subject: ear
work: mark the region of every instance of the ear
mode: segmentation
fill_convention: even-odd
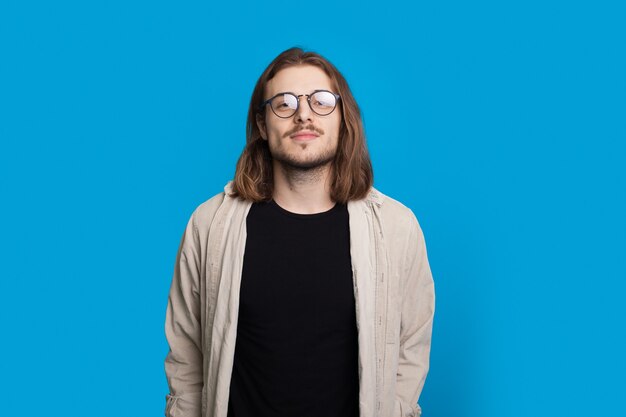
[[[264,115],[257,113],[256,116],[256,123],[258,128],[260,132],[260,134],[263,140],[267,140],[266,126],[265,124]]]

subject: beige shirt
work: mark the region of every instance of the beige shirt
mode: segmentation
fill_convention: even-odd
[[[422,411],[417,403],[428,371],[434,308],[434,287],[422,231],[411,210],[372,188],[366,199],[348,202],[352,266],[359,349],[358,353],[360,417],[419,417]],[[165,369],[170,391],[166,401],[166,417],[227,417],[228,401],[236,338],[240,287],[246,236],[246,217],[252,203],[229,196],[232,187],[230,182],[222,192],[198,206],[188,222],[178,253],[168,301],[165,328],[170,350],[165,360]]]

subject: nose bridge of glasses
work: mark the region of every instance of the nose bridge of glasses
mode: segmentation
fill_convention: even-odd
[[[295,110],[295,113],[301,113],[303,109],[306,110],[312,110],[310,100],[311,94],[299,94],[301,95],[296,95],[296,100],[297,106]],[[300,101],[301,97],[306,97],[306,99],[308,106],[301,106]]]

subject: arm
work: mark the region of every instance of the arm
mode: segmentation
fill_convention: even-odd
[[[427,257],[426,248],[423,234],[416,219],[412,216],[407,253],[405,257],[404,276],[404,296],[402,302],[400,340],[395,413],[396,417],[419,417],[422,409],[417,404],[428,372],[435,299],[433,281]]]
[[[167,396],[167,401],[165,413],[166,417],[199,417],[201,413],[201,400],[203,384],[200,314],[200,270],[199,241],[195,221],[195,212],[188,223],[181,242],[177,256],[168,301],[165,326],[166,336],[170,349],[165,360],[165,370],[170,392]]]

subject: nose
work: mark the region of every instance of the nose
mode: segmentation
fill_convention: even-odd
[[[299,104],[295,114],[295,119],[296,123],[302,123],[311,121],[312,113],[308,101],[308,95],[301,95],[297,97]]]

